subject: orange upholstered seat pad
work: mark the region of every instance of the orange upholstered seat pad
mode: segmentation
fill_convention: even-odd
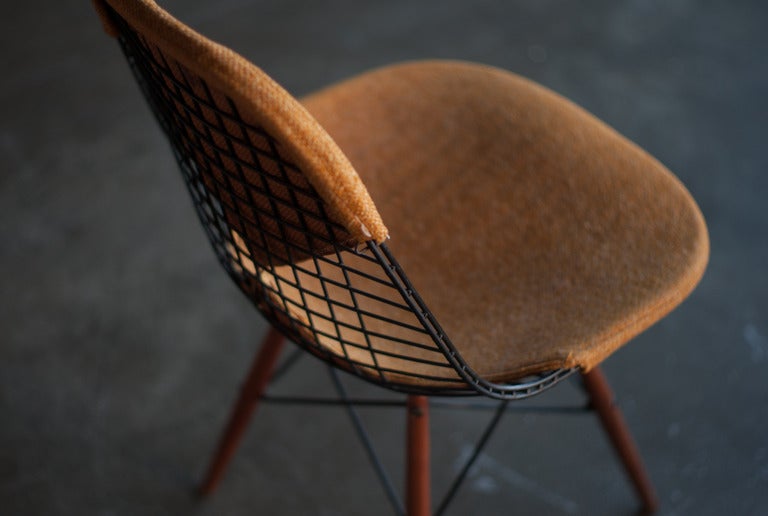
[[[469,365],[489,379],[502,380],[551,368],[580,366],[588,370],[672,309],[688,295],[702,275],[708,256],[708,238],[701,212],[680,182],[656,160],[583,110],[550,91],[513,74],[486,67],[454,62],[421,62],[385,68],[345,82],[304,99],[304,103],[349,158],[368,189],[391,235],[390,246],[412,282]]]

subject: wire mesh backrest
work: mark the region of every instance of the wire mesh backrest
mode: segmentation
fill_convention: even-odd
[[[393,388],[413,391],[467,388],[407,298],[404,289],[374,242],[359,246],[344,227],[328,216],[326,205],[298,167],[285,158],[281,144],[255,121],[245,120],[237,106],[225,92],[216,89],[113,13],[125,54],[148,101],[170,141],[198,214],[219,260],[235,282],[274,325],[282,329],[291,339],[323,358],[358,375]]]

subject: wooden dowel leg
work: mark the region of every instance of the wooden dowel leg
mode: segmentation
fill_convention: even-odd
[[[658,505],[657,496],[644,467],[640,454],[619,409],[616,405],[608,383],[602,371],[598,368],[594,368],[588,373],[582,374],[585,387],[591,399],[592,406],[597,413],[602,424],[616,452],[619,456],[630,479],[638,495],[642,501],[645,511],[649,513],[657,511]]]
[[[233,456],[243,436],[245,430],[258,405],[260,399],[268,384],[285,341],[283,335],[271,326],[255,358],[248,375],[241,389],[239,397],[233,409],[228,423],[220,439],[217,450],[211,462],[204,480],[199,489],[201,494],[208,495],[215,490],[226,468]]]
[[[431,511],[430,460],[429,411],[428,400],[426,396],[409,395],[407,402],[407,463],[406,510],[408,516],[428,516]]]

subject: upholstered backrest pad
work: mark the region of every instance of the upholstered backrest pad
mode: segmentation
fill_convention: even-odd
[[[331,216],[345,227],[358,243],[370,240],[380,242],[386,239],[387,231],[366,189],[351,164],[324,130],[294,98],[258,68],[231,50],[209,40],[178,21],[150,0],[94,0],[108,31],[114,35],[119,32],[105,9],[106,3],[149,43],[160,51],[167,57],[185,68],[191,76],[203,79],[209,88],[231,99],[245,122],[253,126],[263,128],[282,148],[286,158],[297,167],[323,199]]]

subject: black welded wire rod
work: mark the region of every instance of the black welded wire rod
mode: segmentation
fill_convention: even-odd
[[[292,405],[348,405],[362,407],[402,407],[406,406],[405,400],[350,398],[343,399],[308,396],[292,396],[270,395],[266,394],[260,398],[263,402]],[[516,405],[507,406],[504,411],[511,412],[518,412],[548,414],[582,414],[592,410],[589,404],[573,406],[548,406],[538,405],[534,406]],[[430,408],[436,409],[459,410],[497,410],[499,405],[479,402],[475,403],[467,402],[456,402],[431,399],[429,402]]]
[[[508,405],[505,410],[508,412],[524,412],[547,413],[572,414],[579,414],[590,411],[591,407],[589,403],[581,405],[569,406],[529,405],[517,403],[517,404]],[[480,410],[494,410],[498,408],[497,404],[478,402],[452,401],[452,400],[430,399],[430,408],[441,409]]]
[[[265,402],[293,405],[333,405],[356,406],[387,407],[405,407],[407,403],[403,400],[368,399],[350,398],[327,398],[299,396],[287,396],[263,395],[260,399]]]
[[[382,464],[362,423],[358,414],[353,405],[347,402],[345,405],[356,432],[367,453],[368,456],[385,490],[386,494],[398,516],[405,516],[405,511],[404,506]],[[337,370],[331,366],[327,366],[335,388],[342,400],[346,402],[348,398],[346,389],[340,379]]]
[[[470,469],[482,451],[505,411],[509,402],[508,400],[504,400],[497,405],[495,414],[484,431],[476,445],[472,454],[465,464],[444,496],[434,516],[440,516],[445,510],[455,495]]]

